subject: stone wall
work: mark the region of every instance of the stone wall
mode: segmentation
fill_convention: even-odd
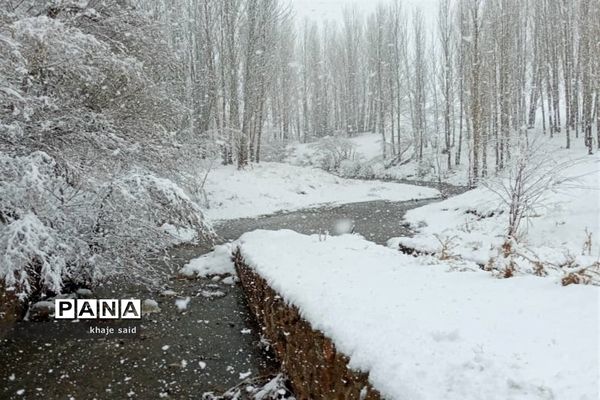
[[[300,316],[297,308],[286,304],[278,294],[262,278],[246,265],[238,250],[234,257],[236,269],[252,312],[262,329],[262,333],[271,343],[282,365],[282,369],[290,379],[297,399],[302,400],[380,400],[380,394],[368,383],[368,375],[348,368],[348,358],[337,351],[333,342],[319,331],[315,330],[305,321]]]

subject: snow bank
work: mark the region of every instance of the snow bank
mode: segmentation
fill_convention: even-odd
[[[598,260],[600,253],[599,241],[600,233],[600,157],[596,155],[587,157],[565,170],[564,175],[570,177],[578,177],[576,181],[565,185],[547,193],[527,219],[523,223],[519,242],[520,250],[533,259],[558,265],[563,265],[571,260],[577,264],[587,266]],[[395,247],[400,243],[406,246],[430,253],[439,253],[445,242],[451,254],[484,265],[490,258],[495,256],[507,233],[508,221],[508,206],[502,203],[501,199],[489,189],[481,187],[455,197],[408,211],[404,219],[419,232],[413,237],[394,238],[389,244]],[[592,245],[591,250],[582,251],[587,238],[586,231],[592,235]]]
[[[305,236],[288,230],[276,231],[259,231],[244,234],[240,239],[240,251],[246,263],[267,280],[271,287],[299,309],[304,318],[334,341],[339,350],[350,357],[350,367],[371,373],[369,380],[386,398],[420,400],[472,400],[549,399],[590,400],[599,398],[598,371],[599,287],[579,286],[560,287],[551,280],[524,276],[507,280],[496,279],[484,272],[450,272],[447,264],[424,265],[423,259],[413,258],[353,235],[336,236],[320,242],[317,235]]]
[[[374,181],[366,181],[343,179],[318,169],[309,167],[301,167],[278,163],[262,163],[253,165],[247,170],[238,170],[233,166],[215,169],[208,177],[206,185],[207,196],[210,200],[210,208],[204,213],[214,220],[222,220],[257,216],[284,210],[294,210],[334,203],[338,204],[377,200],[402,201],[437,197],[441,194],[435,189],[403,184]]]
[[[230,243],[226,243],[226,244],[215,246],[214,250],[206,254],[192,260],[188,263],[179,271],[181,275],[189,277],[205,277],[213,275],[223,275],[227,274],[231,275],[235,275],[235,271],[233,263],[231,259],[233,245]]]

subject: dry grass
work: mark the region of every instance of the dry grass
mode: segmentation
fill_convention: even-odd
[[[458,246],[455,241],[457,238],[457,236],[443,237],[437,234],[434,234],[435,238],[437,239],[440,244],[440,250],[437,252],[436,256],[441,260],[457,259],[458,257],[457,255],[452,253],[452,250]]]
[[[589,266],[580,268],[574,271],[568,273],[562,278],[561,282],[563,286],[567,286],[572,284],[599,285],[600,283],[600,263],[598,261]]]

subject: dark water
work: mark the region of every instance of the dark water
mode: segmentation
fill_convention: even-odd
[[[259,333],[249,313],[240,287],[204,279],[191,281],[171,278],[161,283],[163,287],[174,290],[179,296],[191,298],[188,308],[184,313],[177,310],[174,298],[160,296],[158,291],[150,291],[144,287],[116,281],[106,283],[95,291],[94,298],[150,298],[158,301],[161,312],[144,318],[141,323],[128,325],[136,327],[136,334],[106,336],[88,333],[89,324],[60,321],[44,322],[21,322],[0,331],[0,399],[40,398],[45,399],[153,399],[158,398],[199,399],[204,391],[222,391],[239,383],[241,373],[251,372],[252,376],[274,373],[278,364],[259,344]],[[215,228],[224,241],[236,239],[245,232],[257,229],[292,229],[302,233],[333,232],[337,220],[346,219],[354,220],[354,231],[382,245],[391,237],[410,234],[409,229],[401,223],[405,211],[435,200],[396,202],[377,201],[319,208],[223,222]],[[170,262],[176,267],[182,266],[190,259],[210,251],[206,246],[188,246],[171,251]],[[201,293],[219,293],[220,297],[207,298]]]
[[[289,212],[284,212],[257,218],[247,218],[224,222],[215,227],[224,240],[235,240],[245,232],[260,229],[276,230],[281,229],[291,229],[301,233],[310,234],[328,231],[333,233],[337,221],[347,219],[353,221],[355,226],[354,231],[362,235],[369,240],[385,245],[388,239],[395,236],[411,235],[411,231],[402,220],[406,211],[434,202],[440,201],[442,199],[427,199],[421,200],[400,202],[374,201],[348,204]],[[436,189],[440,190],[444,198],[453,196],[464,192],[467,188],[445,184],[437,185],[433,184]],[[411,181],[401,181],[405,183],[416,183]],[[427,186],[423,183],[416,182],[421,186]]]
[[[242,233],[258,229],[276,230],[281,229],[291,229],[300,233],[309,234],[328,232],[334,234],[337,223],[344,220],[350,220],[354,226],[354,232],[362,235],[366,238],[380,244],[385,244],[390,237],[410,234],[410,230],[402,220],[404,214],[407,210],[421,206],[431,202],[431,200],[398,202],[376,201],[342,205],[323,208],[302,210],[289,213],[282,213],[260,218],[245,218],[217,225],[217,230],[225,240],[236,240]]]

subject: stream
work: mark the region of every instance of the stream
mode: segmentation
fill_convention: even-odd
[[[205,391],[221,392],[237,384],[243,377],[273,374],[278,368],[276,360],[261,344],[259,332],[249,312],[241,289],[237,286],[207,279],[190,280],[170,278],[161,285],[190,300],[186,311],[177,310],[174,297],[164,296],[143,286],[114,280],[94,290],[94,298],[135,298],[157,300],[161,311],[129,325],[136,327],[136,334],[106,336],[89,332],[90,323],[63,321],[35,322],[19,322],[0,333],[0,399],[124,399],[128,398],[147,399],[162,398],[199,399]],[[346,219],[354,220],[354,231],[379,244],[384,244],[391,237],[411,234],[401,219],[406,211],[440,199],[396,202],[377,201],[329,206],[228,221],[217,224],[215,229],[223,241],[236,240],[242,233],[258,229],[291,229],[303,233],[333,232],[337,220]],[[211,250],[205,245],[174,248],[167,257],[176,268]],[[462,188],[446,186],[442,190],[447,197],[462,192]]]

